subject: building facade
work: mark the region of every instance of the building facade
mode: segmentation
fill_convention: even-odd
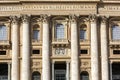
[[[0,0],[0,80],[120,80],[120,0]]]

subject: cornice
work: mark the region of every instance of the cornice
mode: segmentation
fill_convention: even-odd
[[[102,3],[100,2],[105,3],[120,3],[120,0],[0,0],[0,4],[4,3],[2,4],[6,3],[10,4],[11,3],[31,3],[38,2],[42,3],[43,2],[48,2],[46,3],[51,2],[53,3],[58,2],[67,2],[71,3],[76,2],[81,2],[92,3],[93,2]]]
[[[68,3],[73,2],[99,2],[101,0],[0,0],[0,3],[25,3],[23,2],[27,3],[31,2],[29,3],[36,2],[70,2]]]

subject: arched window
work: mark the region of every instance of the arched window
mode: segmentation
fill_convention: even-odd
[[[112,26],[112,39],[115,40],[120,40],[120,26],[116,25],[114,26]]]
[[[41,76],[39,72],[37,71],[36,71],[32,73],[32,80],[41,80]]]
[[[84,72],[81,72],[80,76],[80,80],[89,80],[89,75],[87,71],[82,71]]]
[[[57,24],[56,27],[56,39],[64,39],[64,25],[62,24]]]
[[[0,40],[7,40],[7,27],[4,25],[0,25]]]
[[[34,25],[33,28],[33,40],[35,40],[39,41],[40,39],[40,32],[39,25]]]
[[[80,32],[79,36],[80,34],[80,39],[83,40],[87,39],[86,38],[86,30],[87,26],[84,24],[80,26]]]

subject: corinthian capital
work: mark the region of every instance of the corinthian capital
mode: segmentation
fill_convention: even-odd
[[[43,23],[47,23],[49,19],[49,15],[45,14],[41,14],[43,15],[40,15],[42,19]]]
[[[108,16],[101,16],[101,23],[106,23],[107,22]]]
[[[10,17],[12,24],[17,24],[19,19],[17,16],[10,16]]]
[[[93,14],[91,14],[89,15],[89,19],[91,22],[95,22],[97,18],[97,15]]]
[[[77,16],[75,14],[71,14],[70,13],[69,18],[72,23],[75,23],[77,20]]]
[[[30,20],[30,16],[28,15],[22,15],[21,18],[23,23],[28,23]]]

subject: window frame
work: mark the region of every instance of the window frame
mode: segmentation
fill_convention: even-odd
[[[56,23],[55,28],[55,37],[57,40],[62,39],[66,38],[65,37],[65,28],[63,24]],[[58,29],[62,30],[63,28],[64,34],[62,35],[60,35],[59,32],[58,33],[59,30]],[[57,24],[62,25],[62,28],[56,28],[61,26],[56,26],[59,25]],[[58,36],[58,34],[59,34],[59,35]],[[58,30],[58,31],[57,31],[57,30]]]
[[[52,23],[53,29],[52,27],[53,31],[52,29],[53,33],[52,31],[52,37],[53,41],[58,41],[61,40],[59,41],[63,40],[61,41],[69,39],[68,38],[68,20],[63,19],[65,18],[61,19],[58,18],[56,19],[57,18],[53,19],[53,25]],[[56,25],[59,24],[63,24],[64,26],[64,38],[62,39],[56,39]]]
[[[111,28],[111,39],[114,41],[119,41],[120,39],[119,37],[119,39],[115,38],[117,39],[113,39],[113,35],[116,35],[114,34],[113,33],[113,27],[119,27],[120,29],[120,25],[112,25]]]
[[[118,17],[114,17],[114,18],[109,19],[109,41],[111,42],[118,41],[120,40],[113,40],[112,37],[112,27],[115,25],[119,25],[120,27],[120,19]]]
[[[42,31],[41,24],[35,23],[33,24],[32,25],[32,33],[31,37],[32,35],[31,39],[32,37],[32,42],[38,42],[42,41]],[[34,30],[38,30],[39,32],[39,37],[38,38],[40,39],[34,39]],[[33,27],[37,25],[39,27]]]
[[[0,26],[6,26],[7,31],[6,29],[7,33],[7,39],[5,40],[0,40],[0,42],[5,43],[6,44],[7,43],[8,45],[11,38],[10,34],[11,36],[11,27],[10,22],[6,19],[7,20],[0,21]]]

